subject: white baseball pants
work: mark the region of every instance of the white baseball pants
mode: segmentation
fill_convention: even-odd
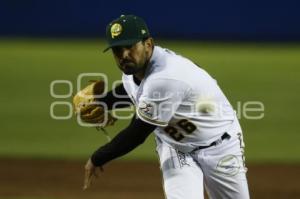
[[[188,153],[183,153],[176,150],[156,137],[157,147],[157,152],[159,157],[163,178],[163,183],[166,199],[204,199],[204,187],[210,199],[249,199],[249,194],[246,173],[247,170],[244,164],[243,147],[243,142],[241,134],[239,134],[223,141],[218,145]]]

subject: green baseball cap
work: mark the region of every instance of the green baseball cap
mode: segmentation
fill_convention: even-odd
[[[114,20],[106,26],[106,39],[108,43],[108,47],[102,52],[105,52],[111,48],[114,47],[119,46],[123,46],[132,45],[150,36],[150,34],[146,24],[144,20],[141,18],[137,16],[131,15],[121,15],[120,17]]]

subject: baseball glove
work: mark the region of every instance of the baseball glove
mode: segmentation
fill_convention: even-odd
[[[80,117],[83,122],[95,124],[99,124],[100,127],[105,127],[111,125],[113,125],[116,120],[115,118],[111,116],[111,115],[101,104],[97,103],[96,98],[97,95],[101,95],[104,91],[105,85],[104,81],[98,80],[100,81],[95,81],[77,93],[73,98],[73,103],[75,111],[75,114],[80,116]]]

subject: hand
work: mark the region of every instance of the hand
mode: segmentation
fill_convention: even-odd
[[[84,183],[83,190],[85,190],[90,187],[90,186],[95,178],[97,178],[100,171],[101,171],[102,173],[103,169],[102,167],[98,167],[94,166],[91,160],[92,159],[89,159],[86,164],[85,167],[85,172]]]

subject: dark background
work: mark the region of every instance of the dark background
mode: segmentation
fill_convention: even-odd
[[[64,37],[68,36],[77,37],[95,37],[104,36],[106,24],[115,18],[122,14],[134,14],[140,16],[145,19],[151,29],[153,36],[157,37],[166,38],[224,40],[262,40],[283,41],[300,40],[300,24],[299,26],[300,14],[299,9],[300,5],[299,1],[287,0],[289,1],[268,1],[264,0],[240,1],[229,0],[225,1],[218,0],[202,1],[172,1],[154,0],[150,1],[132,0],[122,0],[110,1],[90,0],[88,1],[80,0],[3,0],[0,3],[0,35],[5,36],[47,36]]]

